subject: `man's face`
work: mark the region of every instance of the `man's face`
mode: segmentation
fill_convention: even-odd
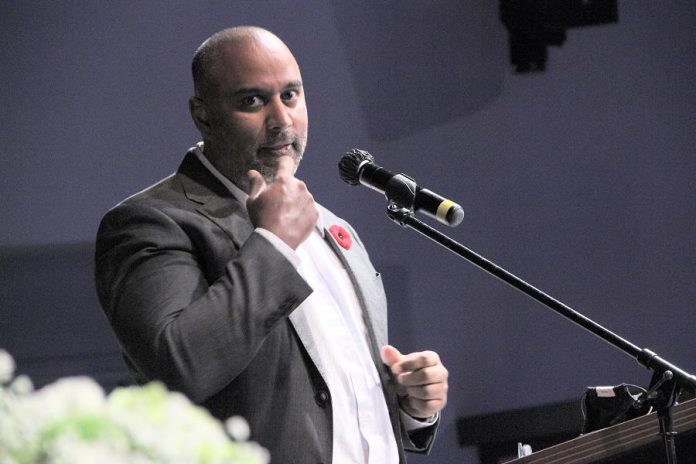
[[[256,169],[269,181],[273,180],[277,167],[277,161],[280,156],[290,156],[298,167],[306,145],[308,120],[307,112],[299,67],[291,53],[279,40],[262,36],[255,40],[224,46],[222,58],[213,70],[217,89],[205,100],[209,121],[209,133],[205,135],[205,153],[219,170],[244,190],[248,192],[247,170]]]

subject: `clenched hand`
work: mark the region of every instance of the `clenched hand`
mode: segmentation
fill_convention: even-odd
[[[426,351],[407,354],[401,354],[397,349],[390,345],[385,345],[381,351],[381,356],[384,363],[389,366],[396,380],[396,388],[400,401],[401,408],[412,417],[423,419],[431,417],[442,409],[447,404],[448,378],[448,372],[440,360],[438,354],[432,351]]]
[[[278,160],[278,168],[273,182],[267,183],[259,172],[255,170],[251,170],[247,173],[250,184],[249,198],[247,202],[247,209],[253,226],[266,229],[273,233],[294,250],[307,238],[316,224],[318,217],[318,212],[313,197],[303,182],[294,177],[295,162],[288,156],[281,156]]]

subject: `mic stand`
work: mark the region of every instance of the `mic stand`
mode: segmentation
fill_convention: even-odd
[[[672,407],[676,402],[680,390],[678,382],[671,380],[666,383],[662,395],[657,401],[657,415],[659,424],[660,434],[662,435],[666,453],[666,460],[667,464],[677,464],[675,439],[677,434],[673,427]],[[666,374],[672,371],[665,371]]]
[[[673,427],[671,409],[675,402],[681,389],[686,388],[696,392],[696,376],[690,374],[662,358],[647,348],[642,349],[608,330],[602,326],[481,256],[416,218],[412,211],[390,200],[387,209],[387,216],[402,227],[410,228],[430,239],[541,303],[634,358],[640,364],[653,371],[650,390],[651,398],[646,397],[643,401],[654,402],[658,415],[660,430],[666,450],[668,464],[676,464],[675,433]]]

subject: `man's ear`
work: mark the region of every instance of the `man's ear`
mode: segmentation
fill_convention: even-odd
[[[200,132],[204,137],[208,135],[210,131],[210,124],[208,111],[205,102],[196,96],[192,96],[189,100],[189,110],[194,123]]]

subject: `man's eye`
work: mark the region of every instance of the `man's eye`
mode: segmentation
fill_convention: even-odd
[[[283,100],[293,100],[297,98],[299,93],[297,90],[287,90],[289,91],[285,91],[282,95]]]
[[[258,96],[254,95],[252,96],[248,96],[241,99],[241,105],[245,107],[257,107],[263,105],[263,100]]]

